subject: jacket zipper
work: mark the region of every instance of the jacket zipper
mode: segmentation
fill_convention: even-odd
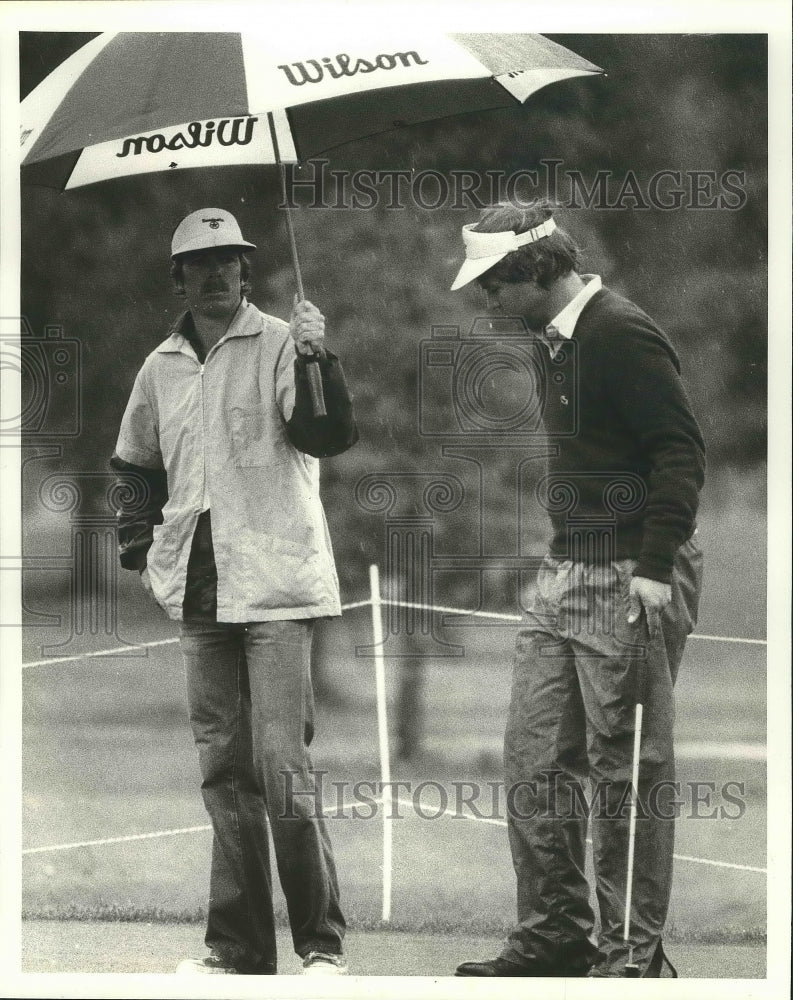
[[[206,427],[205,410],[204,387],[204,377],[205,363],[200,363],[200,383],[202,422],[202,468],[203,472],[202,495],[201,505],[203,509],[204,503],[204,498],[208,499],[207,480],[206,457]]]

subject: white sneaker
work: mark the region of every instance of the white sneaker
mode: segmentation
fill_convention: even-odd
[[[303,960],[303,975],[325,976],[346,975],[348,971],[346,963],[342,955],[314,951],[309,953]]]
[[[186,959],[180,962],[175,971],[177,975],[193,975],[197,974],[201,975],[214,974],[239,974],[238,970],[226,964],[220,959],[213,955],[199,959]]]

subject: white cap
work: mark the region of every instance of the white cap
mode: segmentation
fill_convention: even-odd
[[[509,253],[523,246],[548,236],[558,228],[553,218],[549,218],[540,225],[526,232],[518,234],[511,230],[493,233],[478,232],[474,231],[475,223],[462,226],[462,235],[465,246],[466,258],[450,289],[457,290],[492,267]]]
[[[239,225],[233,215],[224,210],[216,208],[206,208],[194,212],[185,217],[177,227],[173,234],[171,252],[172,256],[209,248],[231,246],[252,249],[256,249],[255,245],[243,239]]]

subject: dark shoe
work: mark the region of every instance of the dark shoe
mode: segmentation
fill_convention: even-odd
[[[536,975],[531,966],[515,963],[497,956],[497,958],[489,960],[464,962],[456,968],[455,976],[498,977],[519,977]]]
[[[551,961],[535,959],[522,963],[513,962],[500,956],[491,960],[465,962],[458,966],[455,975],[460,976],[495,977],[584,977],[597,957],[597,950],[587,942],[586,948],[576,944],[574,948],[561,949],[557,958]]]
[[[200,959],[186,959],[181,961],[175,971],[179,975],[276,975],[276,970],[275,964],[253,968],[238,968],[229,964],[213,954]]]
[[[220,974],[227,975],[239,975],[240,973],[236,968],[223,962],[223,961],[214,955],[210,955],[200,959],[186,959],[181,961],[177,967],[176,972],[177,975],[194,975],[198,974],[203,975],[216,975]]]

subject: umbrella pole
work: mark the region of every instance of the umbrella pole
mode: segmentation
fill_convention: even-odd
[[[299,300],[303,301],[305,297],[291,211],[287,196],[286,177],[286,166],[281,160],[276,130],[272,114],[268,112],[268,122],[276,160],[278,164],[281,183],[283,203],[286,209],[287,229]],[[306,356],[306,371],[312,402],[313,413],[315,417],[327,415],[320,371],[318,361],[320,357],[316,354]]]
[[[286,176],[286,165],[279,160],[279,170],[281,182],[282,194],[283,202],[286,208],[286,213],[287,227],[293,264],[299,299],[303,301],[305,297],[295,235],[291,208],[287,199]]]

